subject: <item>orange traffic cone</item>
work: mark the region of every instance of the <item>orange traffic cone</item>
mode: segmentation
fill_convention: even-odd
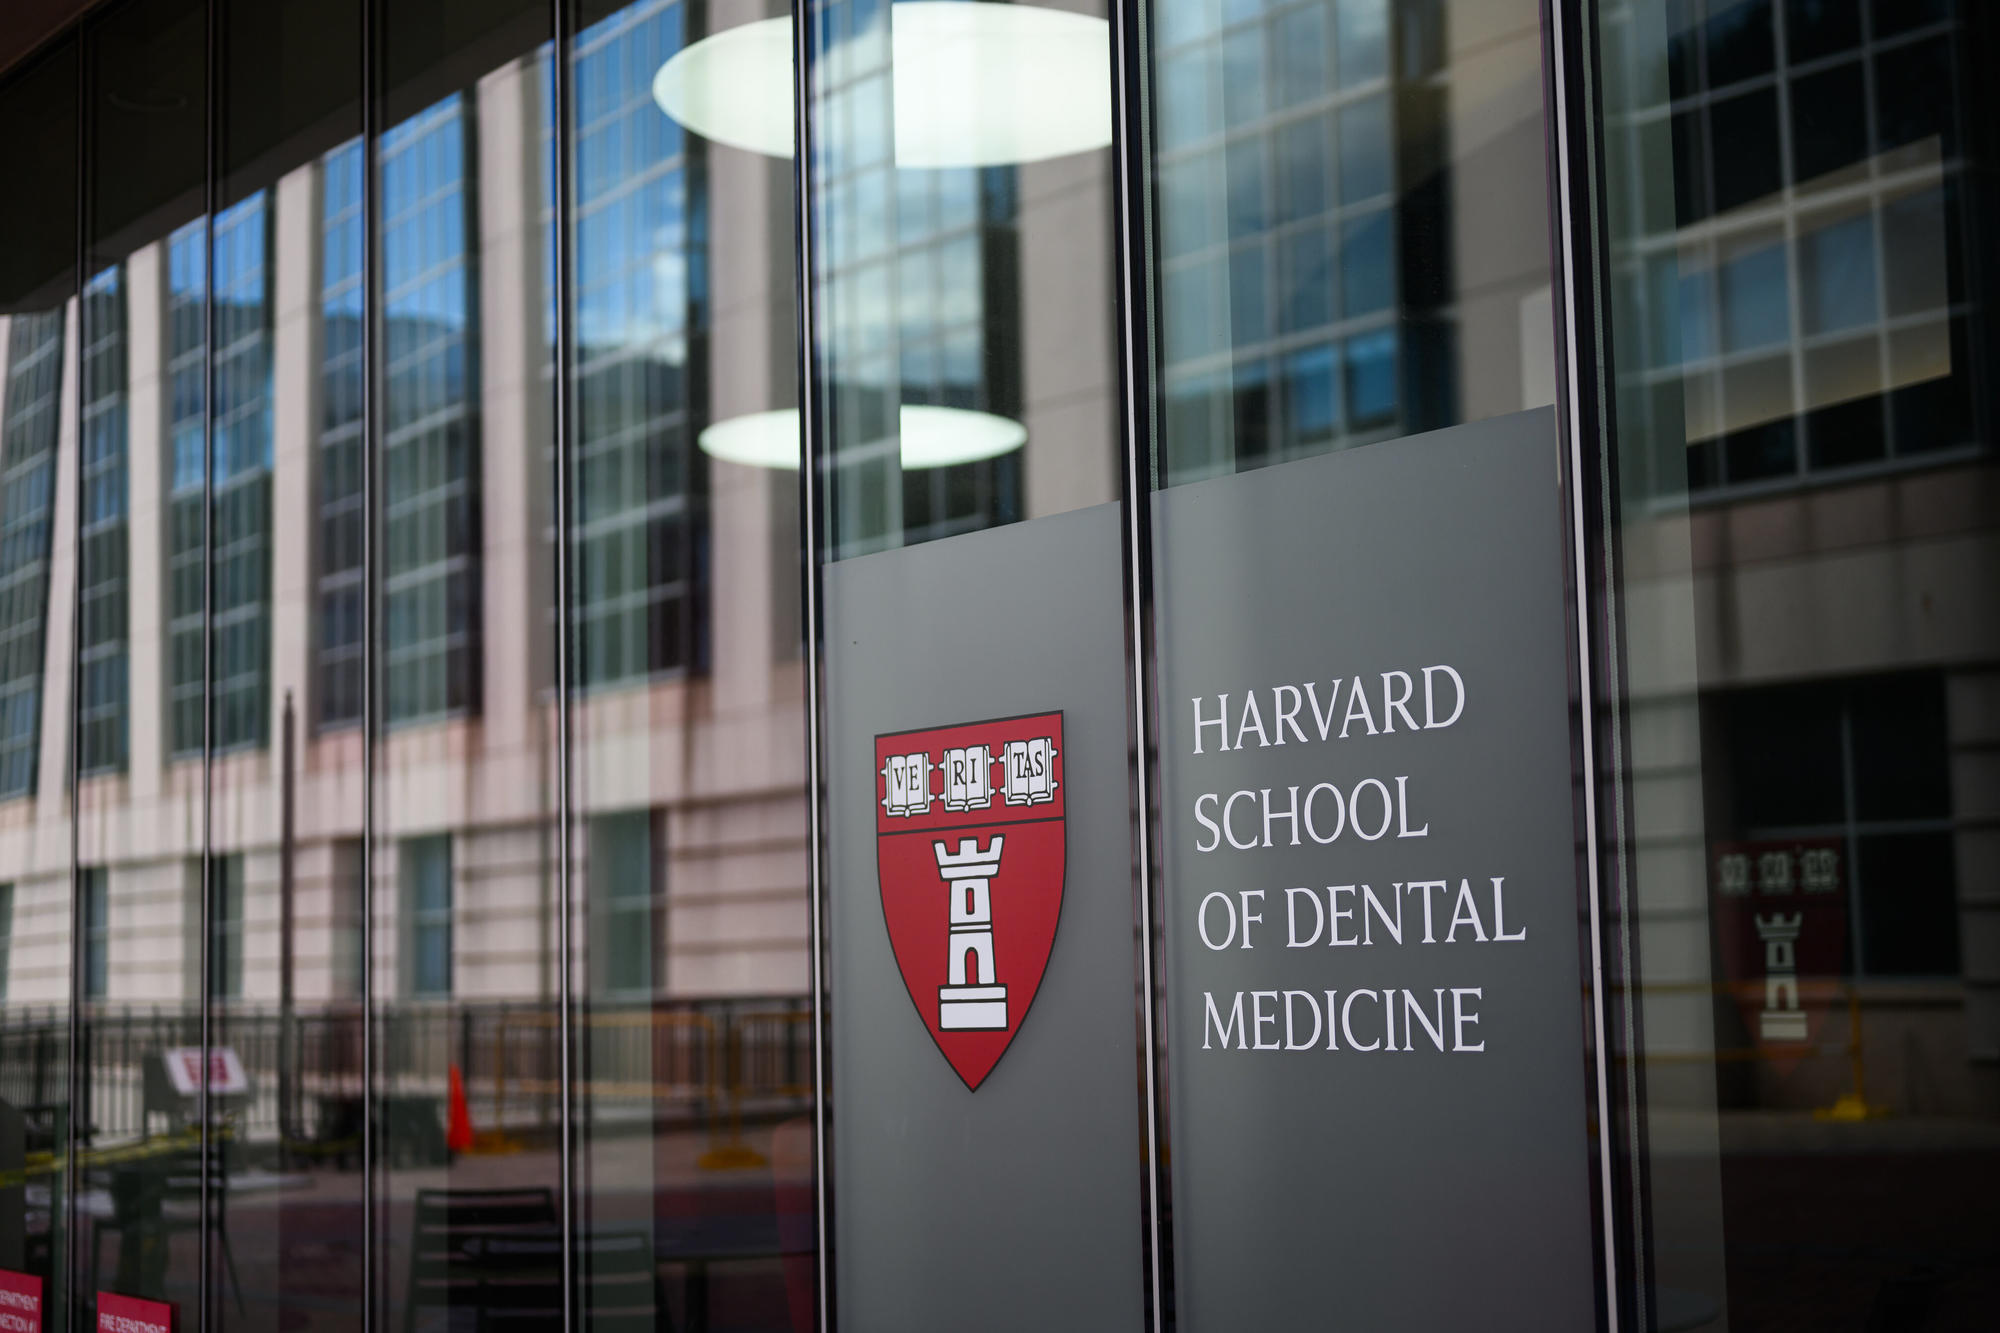
[[[465,1152],[472,1148],[475,1138],[460,1069],[454,1064],[449,1067],[449,1095],[447,1137],[447,1148],[453,1152]]]

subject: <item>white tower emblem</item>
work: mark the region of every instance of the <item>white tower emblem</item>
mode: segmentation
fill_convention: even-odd
[[[1006,986],[997,983],[992,924],[991,880],[998,873],[1005,837],[996,834],[985,849],[979,848],[975,838],[960,839],[956,853],[949,850],[944,842],[932,842],[939,873],[950,891],[947,985],[939,988],[939,1027],[943,1030],[1003,1030],[1007,1028]]]
[[[1008,805],[1027,806],[1054,802],[1056,785],[1052,764],[1058,752],[1052,736],[1011,740],[994,749],[982,744],[944,748],[940,763],[933,764],[929,750],[887,755],[880,773],[884,781],[882,804],[889,817],[916,818],[928,816],[936,802],[955,814],[990,809],[997,795]],[[994,944],[991,885],[1000,865],[1005,835],[995,835],[983,850],[975,837],[960,839],[954,852],[942,841],[932,842],[939,875],[949,889],[947,985],[939,988],[939,1029],[946,1031],[1007,1031],[1007,987],[998,981]],[[933,771],[940,775],[942,792],[930,789]]]

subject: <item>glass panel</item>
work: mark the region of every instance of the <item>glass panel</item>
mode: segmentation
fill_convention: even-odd
[[[0,1287],[38,1302],[42,1326],[56,1328],[77,1314],[67,1273],[89,1209],[74,1207],[64,1174],[72,1139],[93,1117],[72,1115],[76,1089],[71,1062],[75,882],[69,846],[72,635],[78,543],[76,512],[80,407],[89,400],[80,377],[76,253],[78,45],[67,40],[0,82],[0,176],[35,204],[0,209]]]
[[[775,34],[768,79],[719,84],[717,111],[773,119],[790,145],[790,25],[782,3],[584,0],[573,54],[574,268],[570,654],[575,886],[580,1301],[590,1328],[811,1328],[816,1305],[802,626],[791,161],[670,115],[658,83],[749,34]],[[732,454],[730,440],[764,439],[768,453]]]
[[[1660,1327],[1753,1327],[1794,1318],[1819,1326],[1976,1326],[1999,1268],[1989,1210],[1963,1183],[1991,1172],[2000,1009],[1992,982],[1988,747],[1994,675],[1990,460],[1989,304],[1971,238],[1991,234],[1990,204],[1970,186],[1989,165],[1969,128],[1991,122],[1989,17],[1975,4],[1818,3],[1670,5],[1604,0],[1607,177],[1613,185],[1610,284],[1617,429],[1605,467],[1622,483],[1604,518],[1617,529],[1621,670],[1612,726],[1624,750],[1613,800],[1629,811],[1626,940],[1635,991],[1622,1019],[1635,1197],[1644,1234],[1647,1314]],[[1742,110],[1729,133],[1756,144],[1765,177],[1741,207],[1697,222],[1690,195],[1727,193],[1720,154],[1710,178],[1675,166],[1704,107],[1719,151],[1728,100]],[[1721,90],[1725,70],[1770,93],[1760,104]]]
[[[1163,871],[1157,913],[1168,1170],[1173,1322],[1181,1329],[1484,1326],[1501,1307],[1525,1327],[1583,1330],[1595,1327],[1594,1152],[1578,1037],[1584,1017],[1568,697],[1561,495],[1543,93],[1543,7],[1530,0],[1338,0],[1327,57],[1316,4],[1161,0],[1150,51],[1156,113],[1176,127],[1148,146],[1157,246],[1150,272],[1159,362],[1150,494]],[[1205,212],[1187,180],[1221,143],[1234,204],[1238,165],[1272,153],[1278,207]],[[1240,52],[1262,48],[1316,71],[1310,94],[1270,102],[1253,122],[1230,116],[1247,69]],[[1176,105],[1175,82],[1222,84],[1221,106]]]
[[[833,1298],[844,1326],[932,1329],[961,1322],[1135,1329],[1144,1315],[1133,922],[1127,688],[1113,219],[1109,24],[1105,5],[815,1],[811,92],[815,406],[824,616],[831,1024]],[[1248,124],[1322,73],[1274,66],[1256,33],[1207,65],[1163,67],[1162,134],[1188,146],[1169,206],[1195,236],[1211,241],[1226,216],[1271,213],[1267,150],[1241,155],[1214,126]],[[1183,341],[1197,360],[1233,321],[1262,327],[1278,312],[1248,284],[1239,304],[1226,303],[1225,271],[1265,272],[1267,256],[1210,248],[1184,265],[1171,297],[1202,313]]]
[[[228,940],[203,934],[214,895],[204,889],[204,654],[207,256],[203,218],[207,146],[205,6],[185,0],[141,0],[112,11],[84,33],[90,97],[86,169],[85,431],[81,486],[79,769],[76,805],[85,1018],[78,1241],[84,1290],[173,1302],[186,1322],[200,1318],[223,1270],[221,1237],[244,1247],[229,1298],[248,1300],[242,1263],[258,1244],[227,1206],[206,1225],[198,1202],[204,1175],[226,1191],[232,1170],[240,1180],[254,1143],[276,1144],[275,1103],[218,1088],[206,1126],[200,1113],[203,965],[225,969]],[[268,1293],[273,1281],[252,1268],[253,1285]]]
[[[355,212],[367,166],[347,144],[326,143],[320,170],[327,192],[309,227],[330,242],[313,284],[323,318],[356,310],[358,280],[376,299],[375,638],[366,645],[375,701],[373,855],[368,871],[379,1198],[376,1327],[422,1331],[487,1327],[506,1315],[525,1328],[560,1325],[560,898],[550,489],[551,375],[540,133],[549,115],[541,56],[552,36],[550,6],[534,1],[402,0],[380,7],[373,217]],[[346,418],[323,416],[318,436],[321,525],[352,533],[360,439]],[[358,552],[344,547],[318,587],[318,616],[335,629],[320,671],[353,683]],[[342,724],[359,711],[351,698],[322,718],[323,744],[360,738]],[[378,271],[361,277],[356,226],[373,227]],[[320,373],[352,375],[330,360]]]
[[[1435,159],[1449,141],[1436,122],[1447,110],[1449,86],[1426,78],[1450,33],[1466,26],[1435,5],[1393,6],[1385,0],[1341,0],[1328,33],[1317,4],[1254,14],[1247,28],[1220,14],[1201,20],[1202,0],[1160,5],[1159,107],[1186,123],[1185,133],[1161,135],[1156,160],[1163,366],[1169,401],[1180,402],[1209,383],[1235,403],[1222,430],[1211,429],[1206,415],[1169,412],[1162,419],[1163,478],[1171,483],[1315,453],[1354,440],[1492,414],[1518,385],[1486,386],[1455,371],[1456,320],[1440,317],[1457,257],[1447,226],[1450,176]],[[1249,134],[1232,134],[1228,116],[1175,102],[1171,71],[1181,69],[1236,87],[1234,49],[1265,45],[1317,71],[1308,94],[1286,98]],[[1273,354],[1350,384],[1357,393],[1301,399],[1264,393],[1265,360]],[[1195,173],[1225,133],[1231,208],[1214,222],[1196,208],[1215,191]],[[1275,208],[1262,204],[1261,166],[1270,153]],[[1502,297],[1487,296],[1488,322],[1504,317]],[[1391,30],[1401,33],[1399,61],[1391,62]],[[1236,206],[1247,189],[1257,206]],[[1253,260],[1269,252],[1276,267]]]
[[[207,972],[210,1030],[222,1070],[241,1068],[242,1085],[213,1094],[209,1310],[217,1329],[360,1329],[363,1234],[361,999],[351,963],[361,949],[360,885],[338,849],[361,832],[360,737],[316,728],[323,709],[316,562],[341,559],[313,519],[325,496],[322,431],[354,406],[336,393],[325,366],[353,342],[361,308],[352,298],[341,329],[321,299],[341,241],[328,245],[326,152],[361,129],[360,14],[345,0],[228,0],[223,4],[218,206],[205,253],[199,224],[182,231],[170,251],[179,272],[197,280],[206,261],[215,301],[212,430],[205,468],[199,453],[201,328],[176,324],[168,367],[190,383],[173,423],[176,568],[198,572],[204,477],[208,486],[208,726],[211,789]],[[188,683],[180,698],[201,701],[202,589],[177,576],[172,613],[190,647],[174,659]],[[175,748],[200,747],[198,708],[177,711]]]

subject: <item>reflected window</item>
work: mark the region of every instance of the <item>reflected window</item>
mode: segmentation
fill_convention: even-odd
[[[448,997],[452,990],[453,896],[451,842],[449,834],[408,840],[401,846],[401,879],[405,916],[405,939],[408,946],[405,989],[412,998]]]
[[[242,998],[244,991],[244,856],[239,853],[213,857],[210,862],[208,965],[208,994],[212,999],[232,1000]]]
[[[1861,3],[1857,0],[1785,0],[1784,19],[1790,62],[1799,64],[1852,49],[1861,39]]]
[[[171,751],[179,757],[200,752],[204,739],[204,650],[213,652],[212,744],[218,751],[263,745],[267,739],[270,641],[270,481],[272,438],[270,209],[261,190],[217,215],[213,236],[215,325],[213,450],[205,449],[206,412],[204,306],[209,232],[201,221],[178,230],[169,241],[169,374],[171,386],[168,580],[169,592]],[[213,572],[204,580],[206,483],[213,483]],[[204,641],[205,582],[213,584],[212,629]]]
[[[1162,77],[1238,88],[1246,70],[1269,65],[1270,105],[1232,91],[1221,108],[1162,92],[1161,115],[1178,118],[1179,133],[1164,135],[1157,159],[1164,357],[1170,409],[1162,422],[1166,483],[1177,483],[1373,440],[1419,425],[1404,411],[1396,328],[1448,287],[1436,249],[1448,229],[1436,213],[1435,186],[1400,180],[1398,137],[1418,141],[1433,110],[1434,92],[1416,79],[1438,58],[1442,15],[1427,5],[1393,8],[1383,0],[1224,9],[1215,32],[1190,20],[1162,31]],[[1449,420],[1457,393],[1449,370],[1432,368],[1437,394],[1430,410]],[[1405,274],[1428,271],[1435,293],[1405,290]],[[1391,64],[1391,29],[1402,33],[1402,81]],[[1168,6],[1191,16],[1202,6]]]
[[[1767,244],[1745,250],[1726,259],[1721,270],[1725,348],[1730,351],[1743,351],[1783,341],[1789,333],[1790,307],[1786,249],[1780,244]]]
[[[80,987],[85,999],[103,999],[108,993],[110,929],[108,891],[108,869],[104,867],[85,867],[79,871],[80,913],[83,930]]]
[[[834,0],[822,9],[826,25],[856,28],[839,61],[824,68],[816,96],[838,126],[817,173],[827,240],[817,256],[832,381],[826,404],[838,420],[829,437],[839,442],[827,477],[832,529],[839,558],[976,531],[1024,517],[1022,449],[975,461],[932,465],[920,460],[927,451],[961,448],[950,433],[922,435],[910,409],[937,407],[981,413],[1018,423],[1025,411],[1023,378],[1016,357],[1021,341],[1019,170],[1013,166],[897,167],[894,161],[887,28],[867,7]]]
[[[653,810],[644,810],[597,816],[590,821],[590,899],[598,914],[598,961],[591,970],[596,986],[607,996],[638,996],[658,992],[667,984],[663,971],[664,953],[658,927],[664,916],[663,855],[659,843],[662,822]]]
[[[8,329],[4,421],[0,423],[0,798],[34,793],[39,746],[55,460],[60,412],[64,326],[62,311],[13,316]]]
[[[1703,30],[1704,71],[1710,87],[1724,87],[1770,73],[1775,51],[1771,0],[1707,0],[1708,18]]]
[[[269,710],[272,414],[271,267],[268,257],[272,217],[261,192],[218,215],[214,235],[216,323],[214,444],[213,626],[214,643],[213,742],[218,751],[265,744]]]
[[[1717,830],[1727,839],[1754,847],[1823,844],[1833,847],[1846,870],[1838,876],[1850,903],[1847,970],[1852,976],[1955,976],[1959,970],[1957,882],[1944,678],[1935,673],[1786,686],[1720,694],[1711,708],[1727,767],[1710,785],[1728,795]]]
[[[1686,457],[1656,454],[1655,491],[1713,491],[1966,449],[1975,443],[1966,323],[1973,290],[1962,254],[1962,159],[1950,45],[1961,24],[1952,4],[1865,7],[1817,0],[1689,0],[1668,10],[1671,106],[1633,107],[1622,119],[1630,143],[1660,158],[1672,142],[1674,219],[1628,195],[1649,234],[1623,260],[1655,372],[1632,375],[1648,430],[1687,438]]]
[[[1791,92],[1792,102],[1793,178],[1798,181],[1809,181],[1863,160],[1867,153],[1867,102],[1862,63],[1855,61],[1793,81]]]
[[[84,289],[81,362],[83,379],[78,637],[80,694],[77,725],[78,771],[84,775],[123,770],[128,758],[128,501],[127,298],[123,266],[114,266],[97,275]]]
[[[1808,333],[1827,333],[1871,323],[1877,316],[1876,246],[1872,215],[1864,213],[1814,228],[1801,236],[1799,254],[1804,322]]]
[[[1339,78],[1342,84],[1351,86],[1386,77],[1389,71],[1389,0],[1335,0],[1337,23],[1337,54]]]
[[[684,8],[675,0],[630,5],[579,34],[574,55],[577,104],[576,298],[575,617],[577,675],[585,688],[706,665],[707,466],[692,437],[705,411],[707,376],[689,352],[707,327],[706,192],[702,152],[652,98],[652,75],[683,45]]]
[[[1780,150],[1777,104],[1774,93],[1768,88],[1714,101],[1709,108],[1710,151],[1708,159],[1714,210],[1721,214],[1767,201],[1784,186],[1784,158]]]
[[[465,97],[455,94],[384,133],[380,147],[385,373],[385,415],[383,503],[385,720],[391,725],[474,711],[479,703],[479,403],[473,223],[474,197]]]
[[[205,442],[205,227],[199,221],[175,232],[168,242],[169,314],[168,376],[170,381],[167,563],[169,636],[169,748],[177,757],[198,753],[202,744],[203,709],[204,505],[203,491]]]
[[[366,883],[363,871],[363,844],[360,838],[339,838],[329,845],[332,909],[332,924],[330,944],[330,990],[333,997],[343,999],[360,997],[363,993],[364,962],[362,944],[365,934],[366,904]]]
[[[363,286],[362,145],[355,140],[327,155],[322,164],[322,266],[320,296],[322,404],[318,422],[318,721],[323,728],[359,722],[362,713],[364,550]]]

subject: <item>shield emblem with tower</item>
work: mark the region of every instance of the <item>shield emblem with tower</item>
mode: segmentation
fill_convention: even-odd
[[[942,1054],[970,1091],[978,1089],[1017,1035],[1043,978],[1060,917],[1065,867],[1062,713],[1055,712],[877,736],[875,749],[878,869],[884,916],[894,956],[918,1014]]]

